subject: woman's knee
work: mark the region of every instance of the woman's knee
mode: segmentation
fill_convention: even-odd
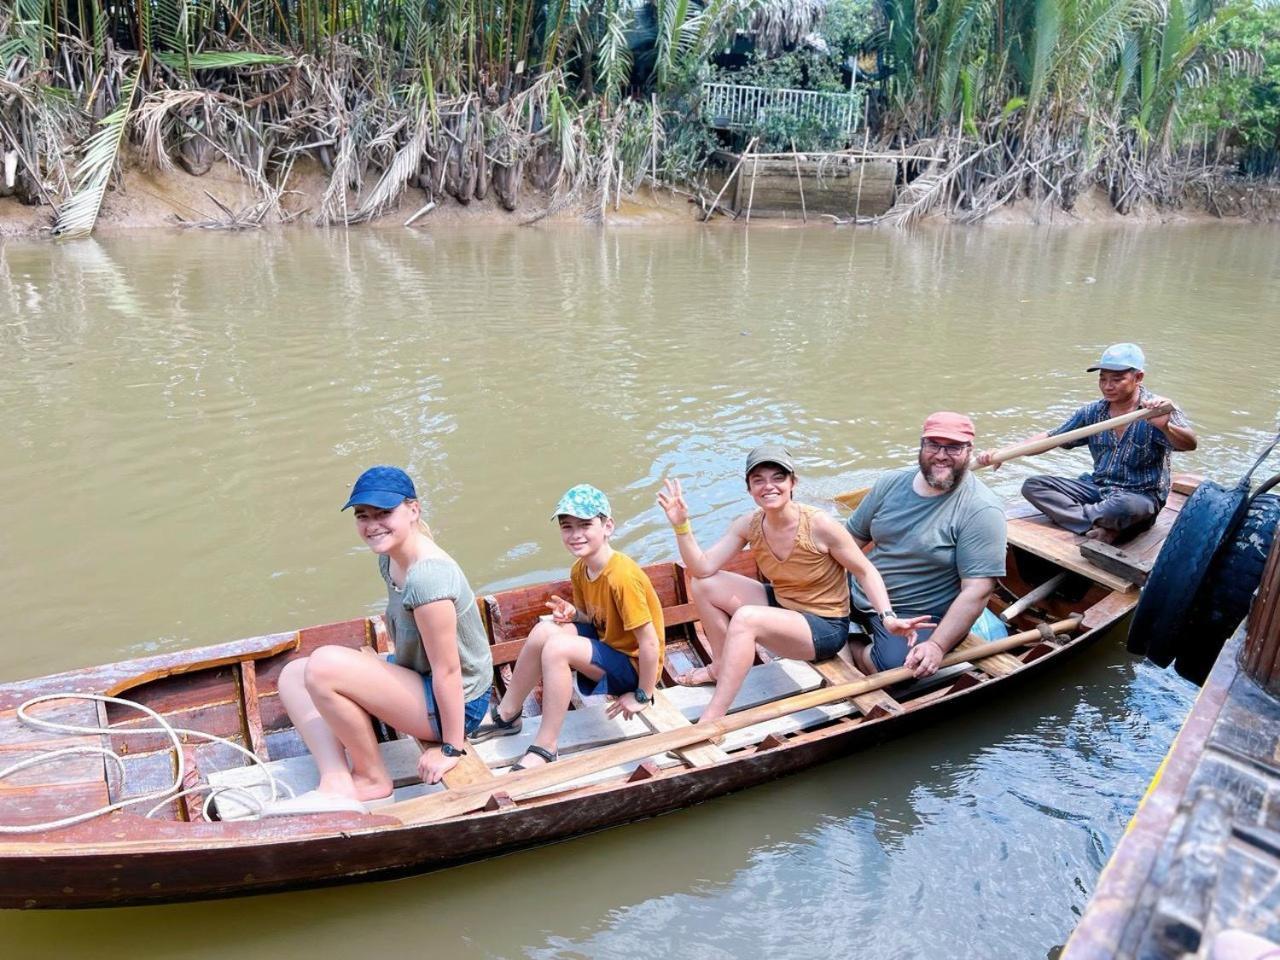
[[[735,633],[747,633],[753,636],[758,632],[767,613],[769,608],[752,605],[743,605],[730,617],[729,631]]]
[[[352,665],[351,656],[363,656],[354,651],[341,646],[326,646],[316,649],[306,660],[303,675],[306,688],[310,691],[334,689],[345,675],[349,673]]]
[[[310,657],[303,657],[290,662],[282,669],[278,683],[278,689],[285,692],[305,688],[305,674]]]

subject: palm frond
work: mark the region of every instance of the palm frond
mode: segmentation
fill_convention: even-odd
[[[134,99],[145,64],[145,54],[123,86],[120,99],[114,110],[101,121],[99,128],[86,140],[83,156],[74,176],[76,186],[71,198],[60,208],[53,232],[58,239],[75,239],[89,236],[95,226],[105,192],[116,165],[132,113]]]

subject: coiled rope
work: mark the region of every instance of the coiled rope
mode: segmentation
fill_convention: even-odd
[[[187,770],[180,737],[196,738],[229,746],[262,769],[270,788],[269,802],[279,799],[281,788],[290,796],[294,794],[287,784],[277,781],[263,760],[251,751],[228,739],[197,730],[175,727],[148,706],[126,699],[90,693],[54,693],[29,699],[17,708],[17,717],[21,722],[35,729],[59,734],[124,736],[163,733],[171,741],[176,760],[175,782],[165,788],[115,802],[90,811],[47,822],[17,825],[0,823],[0,834],[22,834],[49,831],[88,821],[127,807],[157,800],[144,816],[149,818],[172,801],[195,794],[206,793],[201,815],[210,820],[210,804],[221,794],[230,793],[254,813],[260,814],[264,805],[255,795],[240,787],[204,784],[182,789]],[[40,704],[59,700],[79,700],[115,705],[137,710],[155,721],[156,726],[121,729],[82,726],[38,718],[30,714],[30,709]],[[24,770],[74,755],[97,755],[115,764],[123,788],[125,767],[122,757],[107,747],[84,745],[49,751],[27,758],[0,771],[0,782]]]

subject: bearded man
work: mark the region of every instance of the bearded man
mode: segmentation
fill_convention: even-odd
[[[1003,505],[993,492],[968,471],[975,431],[969,417],[953,412],[932,413],[923,424],[918,465],[889,472],[879,478],[845,525],[862,549],[874,542],[867,555],[884,580],[893,610],[875,612],[855,582],[851,584],[855,619],[867,630],[863,638],[851,637],[852,652],[859,668],[868,673],[906,665],[920,678],[933,674],[946,654],[972,631],[987,640],[1008,634],[1000,620],[985,609],[998,578],[1005,574],[1007,532]],[[918,628],[914,646],[883,628],[883,617],[927,616],[937,625],[932,628]]]

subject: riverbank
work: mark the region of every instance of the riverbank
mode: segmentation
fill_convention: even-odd
[[[150,169],[129,163],[118,183],[106,193],[96,231],[101,236],[164,228],[209,229],[253,229],[271,226],[314,226],[329,178],[317,162],[298,162],[279,201],[279,211],[268,209],[254,189],[224,163],[215,163],[206,174],[196,177],[176,165],[170,172]],[[506,210],[493,195],[464,205],[447,196],[429,207],[424,192],[410,187],[386,213],[367,222],[372,228],[410,227],[427,230],[462,225],[524,225],[542,221],[559,222],[603,221],[619,227],[698,222],[703,206],[696,193],[644,186],[607,204],[602,215],[598,205],[582,198],[567,198],[526,183],[517,210]],[[1118,212],[1100,187],[1079,196],[1069,211],[1055,204],[1022,199],[999,208],[981,223],[987,226],[1028,225],[1062,226],[1105,223],[1121,225],[1217,222],[1280,222],[1280,183],[1231,180],[1194,185],[1191,196],[1180,206],[1139,205],[1126,215]],[[0,198],[0,239],[50,237],[56,214],[50,205],[27,205],[12,196]],[[753,218],[754,223],[800,227],[797,219]],[[808,226],[830,230],[832,219],[810,218]],[[925,219],[938,223],[950,222],[944,214],[936,213]],[[354,194],[348,197],[352,210],[358,205]],[[714,223],[730,220],[717,214]],[[708,193],[703,200],[708,207],[712,198]]]

